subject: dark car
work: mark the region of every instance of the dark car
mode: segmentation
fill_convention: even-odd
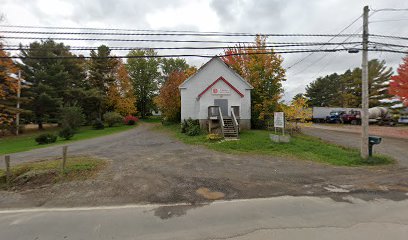
[[[326,117],[326,122],[329,123],[341,123],[342,121],[342,115],[346,114],[346,112],[344,111],[334,111],[330,112],[329,116]]]
[[[352,110],[348,112],[350,113],[344,114],[343,114],[341,118],[343,123],[349,123],[353,125],[361,124],[361,115],[360,111]]]

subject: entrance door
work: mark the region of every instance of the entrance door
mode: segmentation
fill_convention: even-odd
[[[215,99],[214,101],[214,105],[217,106],[219,106],[221,110],[223,116],[228,116],[228,99]]]

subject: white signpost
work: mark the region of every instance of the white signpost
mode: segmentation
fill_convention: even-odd
[[[275,134],[276,132],[276,128],[282,128],[282,134],[284,135],[285,122],[284,113],[285,112],[274,112],[274,122]]]

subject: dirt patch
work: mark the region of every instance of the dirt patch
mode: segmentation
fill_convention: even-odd
[[[44,188],[57,183],[79,180],[85,180],[91,178],[97,174],[100,170],[106,166],[106,161],[104,160],[87,157],[77,157],[73,158],[68,158],[65,171],[62,173],[61,166],[62,159],[35,161],[37,162],[26,163],[15,166],[11,168],[11,177],[9,185],[6,181],[5,172],[0,173],[0,189],[14,191],[23,191]]]
[[[225,194],[221,192],[215,191],[211,191],[210,189],[202,187],[196,190],[196,193],[201,196],[208,200],[216,200],[221,199],[225,197]]]

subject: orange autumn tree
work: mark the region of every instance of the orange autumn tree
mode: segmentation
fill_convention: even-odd
[[[15,108],[16,100],[15,96],[17,89],[17,80],[15,76],[18,72],[19,69],[9,57],[8,53],[3,50],[3,46],[0,42],[0,126],[5,127],[10,126],[14,118],[14,115],[19,111]]]
[[[285,81],[286,74],[285,70],[282,66],[283,58],[278,54],[274,53],[274,49],[267,48],[266,39],[268,38],[261,36],[257,36],[253,44],[246,46],[239,45],[236,47],[232,47],[224,50],[225,57],[221,59],[232,68],[251,84],[254,88],[251,93],[251,116],[252,126],[255,128],[261,128],[265,127],[265,122],[273,117],[273,112],[279,110],[279,101],[283,93],[282,82]]]
[[[121,60],[118,60],[116,71],[116,80],[109,86],[108,90],[107,99],[107,103],[108,107],[124,116],[135,114],[137,112],[136,105],[136,97],[134,94],[133,88],[131,83],[130,78],[124,64]]]
[[[194,67],[190,67],[185,71],[174,71],[170,73],[168,78],[162,87],[161,87],[159,95],[154,99],[155,103],[162,112],[163,117],[168,121],[175,122],[180,121],[181,107],[181,100],[180,93],[178,88],[180,84],[184,82],[187,78],[194,74],[198,70]]]
[[[397,75],[391,77],[391,80],[389,86],[389,93],[394,95],[400,98],[404,105],[408,107],[408,54],[403,60],[403,62],[399,67],[397,70]]]

